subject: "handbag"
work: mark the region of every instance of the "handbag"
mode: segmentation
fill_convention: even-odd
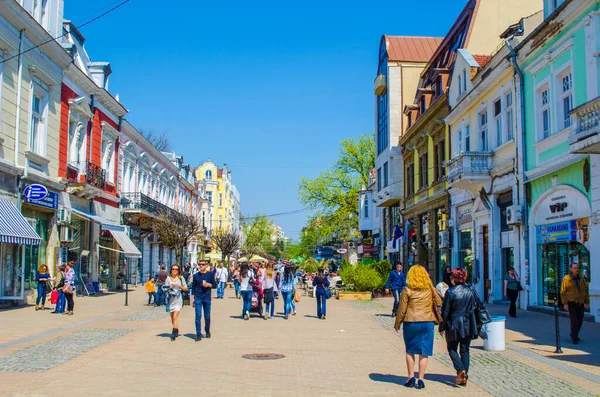
[[[474,287],[470,284],[469,286],[475,297],[476,303],[475,311],[474,313],[478,324],[487,324],[491,322],[491,317],[487,309],[484,304],[480,299]]]
[[[52,281],[51,280],[47,280],[45,283],[46,294],[47,294],[51,293],[54,289],[54,286]]]
[[[520,282],[519,281],[517,288],[517,290],[520,291],[518,292],[523,291],[523,288]]]
[[[60,281],[58,283],[55,288],[58,289],[62,289],[62,288],[64,285],[65,280],[63,271],[60,273],[61,277]]]
[[[430,289],[432,296],[431,295],[432,305],[432,311],[434,315],[435,319],[434,324],[439,324],[443,322],[443,318],[439,310],[434,297],[435,295],[433,294],[437,294],[437,292],[431,285]]]
[[[73,286],[69,285],[64,285],[62,288],[63,293],[70,295],[73,294]]]
[[[269,304],[273,302],[274,300],[274,288],[266,288],[268,289],[264,289],[264,302],[265,304]]]
[[[58,292],[56,289],[52,291],[50,295],[50,300],[51,304],[57,304],[58,300]]]
[[[298,289],[296,289],[294,295],[294,302],[298,303],[299,301],[300,303],[301,297],[300,293]]]
[[[330,299],[332,295],[331,290],[329,289],[325,289],[325,297],[326,299]]]

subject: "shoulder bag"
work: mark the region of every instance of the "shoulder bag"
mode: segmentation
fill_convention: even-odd
[[[439,324],[443,322],[443,318],[440,312],[436,303],[435,297],[434,297],[437,292],[433,287],[434,286],[430,286],[431,298],[432,304],[431,302],[432,309],[435,319],[434,323],[439,325]]]
[[[480,299],[477,293],[472,284],[469,284],[469,287],[473,293],[476,301],[475,313],[474,313],[478,324],[487,324],[491,322],[491,317],[487,309],[484,304]]]

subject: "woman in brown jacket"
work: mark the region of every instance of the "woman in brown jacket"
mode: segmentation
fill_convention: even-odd
[[[425,268],[419,265],[414,265],[409,271],[407,277],[407,287],[404,288],[401,299],[400,306],[395,323],[395,328],[398,332],[403,322],[403,335],[406,348],[406,359],[408,374],[408,379],[404,386],[425,389],[424,378],[428,362],[428,357],[433,355],[434,329],[435,324],[439,323],[439,314],[437,308],[442,302],[433,285]],[[415,354],[419,354],[419,375],[417,380],[414,375],[415,359]]]

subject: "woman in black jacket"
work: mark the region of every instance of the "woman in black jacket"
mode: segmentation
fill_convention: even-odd
[[[439,330],[441,335],[446,337],[448,351],[457,374],[455,382],[456,385],[466,386],[468,378],[470,359],[469,351],[471,342],[478,334],[478,327],[475,314],[476,302],[475,292],[472,286],[465,284],[467,273],[465,269],[452,269],[451,280],[453,285],[446,293],[442,306],[442,313],[443,321],[439,326]]]

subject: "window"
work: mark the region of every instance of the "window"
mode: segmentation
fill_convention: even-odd
[[[464,131],[460,130],[458,132],[458,139],[456,147],[457,147],[458,151],[458,153],[461,153],[463,150],[463,132]]]
[[[219,207],[222,207],[223,205],[223,194],[221,193],[219,193]]]
[[[407,181],[406,186],[406,196],[408,197],[413,195],[414,193],[414,164],[410,164],[406,169],[406,177]]]
[[[547,87],[539,91],[539,106],[541,131],[541,135],[542,139],[548,138],[551,134],[551,120],[549,94],[549,88]]]
[[[212,171],[210,170],[206,170],[205,175],[205,179],[208,180],[212,180]]]
[[[218,229],[222,231],[223,223],[222,215],[219,215],[218,222]]]
[[[382,184],[381,173],[381,168],[378,168],[377,171],[377,190],[378,192],[381,191]]]
[[[428,186],[428,155],[429,154],[425,153],[419,157],[419,177],[420,175],[419,185],[420,189],[424,188]]]
[[[439,173],[440,168],[439,163],[439,149],[438,145],[434,145],[434,180],[437,181],[438,181],[440,176]]]
[[[115,165],[114,152],[114,143],[111,136],[107,137],[103,137],[102,144],[102,148],[101,168],[105,171],[106,175],[106,181],[110,183],[115,183],[115,175],[114,169]]]
[[[480,139],[480,150],[485,152],[489,150],[488,141],[488,125],[487,127],[488,120],[487,111],[482,112],[484,113],[479,114]]]
[[[502,135],[502,118],[501,105],[501,101],[499,98],[498,100],[494,102],[494,114],[496,134],[496,146],[498,147],[502,145],[503,138]]]
[[[46,128],[47,98],[39,95],[38,90],[34,90],[31,105],[31,120],[29,150],[32,152],[45,157]]]
[[[387,90],[377,97],[377,116],[378,120],[377,140],[377,144],[378,154],[387,148],[389,144],[388,123],[388,96]]]
[[[465,129],[465,150],[466,152],[470,152],[470,145],[471,141],[470,132],[470,125],[467,125]]]
[[[419,110],[421,115],[425,113],[426,111],[426,101],[424,96],[421,96],[421,98],[419,102]]]
[[[506,127],[507,133],[507,141],[514,139],[514,131],[513,108],[513,97],[512,93],[508,93],[505,98],[506,101],[505,108]]]
[[[573,107],[573,95],[572,90],[573,86],[572,81],[572,74],[569,72],[560,78],[562,85],[561,97],[562,111],[562,123],[564,128],[569,128],[572,124],[572,120],[569,114]]]
[[[458,77],[458,95],[461,96],[463,92],[462,87],[462,74],[459,74]]]
[[[435,82],[435,94],[437,98],[443,94],[442,83],[442,78],[440,77],[438,77]]]
[[[367,194],[363,195],[363,217],[366,219],[370,218],[369,217],[369,202]]]
[[[445,141],[441,140],[438,145],[439,154],[438,157],[439,161],[438,166],[438,174],[439,178],[438,181],[443,180],[443,179],[446,175],[445,162]]]
[[[387,187],[389,184],[389,177],[388,162],[386,162],[383,167],[383,171],[384,187]]]
[[[213,199],[213,192],[211,191],[209,191],[205,194],[207,194],[207,200],[212,203]]]
[[[465,69],[463,69],[462,74],[462,82],[463,86],[462,87],[462,91],[463,93],[467,91],[467,70]]]

